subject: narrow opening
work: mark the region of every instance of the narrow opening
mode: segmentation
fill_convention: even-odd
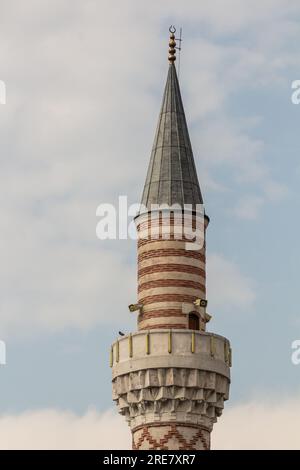
[[[190,313],[189,316],[188,321],[189,325],[189,329],[194,330],[199,330],[200,328],[199,322],[199,318],[197,314],[193,313]]]

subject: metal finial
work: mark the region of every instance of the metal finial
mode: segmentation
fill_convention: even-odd
[[[168,59],[171,64],[175,62],[176,58],[176,46],[175,35],[176,29],[172,24],[169,29],[170,33],[169,44],[169,55]]]

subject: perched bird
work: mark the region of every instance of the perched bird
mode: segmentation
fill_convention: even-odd
[[[120,331],[118,332],[120,336],[125,336],[125,333],[124,333]]]

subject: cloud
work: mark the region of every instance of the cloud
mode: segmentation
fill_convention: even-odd
[[[0,418],[0,449],[115,449],[129,449],[131,445],[130,430],[123,419],[111,411],[102,414],[95,411],[88,411],[83,417],[70,412],[47,409],[27,412],[17,415],[5,415]]]
[[[127,307],[134,295],[135,277],[134,269],[121,261],[117,254],[89,249],[76,251],[76,247],[64,245],[51,250],[51,256],[45,253],[46,247],[39,244],[27,254],[23,254],[14,265],[14,269],[6,269],[6,275],[2,277],[3,286],[6,290],[1,302],[1,333],[5,338],[12,334],[19,336],[25,334],[30,336],[38,331],[45,331],[49,333],[69,327],[88,329],[96,325],[106,323],[116,324],[124,321],[124,312],[128,312]],[[34,256],[34,263],[30,261],[29,256]],[[123,282],[118,282],[121,277]]]
[[[245,219],[252,220],[256,219],[258,217],[259,211],[264,203],[264,199],[262,197],[254,196],[246,196],[239,200],[236,206],[233,211],[235,215],[236,215],[241,218]]]
[[[0,420],[0,449],[131,449],[131,435],[130,430],[123,417],[110,410],[104,413],[100,413],[92,410],[81,416],[65,411],[48,409],[44,410],[30,411],[13,415],[1,415]],[[300,449],[300,441],[298,427],[300,416],[300,402],[299,398],[282,399],[282,398],[267,401],[255,400],[229,407],[225,406],[225,411],[214,427],[212,435],[212,449]]]
[[[253,281],[242,273],[234,262],[228,260],[223,256],[217,253],[208,255],[207,260],[208,297],[213,307],[213,309],[222,306],[233,311],[240,308],[246,308],[252,305],[256,297],[254,287]]]
[[[237,123],[224,116],[212,120],[208,120],[199,137],[199,147],[201,144],[203,155],[203,161],[212,168],[222,165],[229,167],[235,179],[243,183],[248,182],[256,182],[264,179],[267,170],[261,156],[264,145],[262,140],[250,138],[247,132],[247,128],[252,128],[259,119],[257,118]]]
[[[280,201],[284,199],[289,196],[289,191],[287,187],[281,184],[274,181],[267,181],[264,188],[266,197],[269,200],[275,202]]]
[[[248,403],[233,406],[224,412],[224,414],[215,426],[212,437],[212,449],[254,449],[268,449],[277,450],[300,449],[299,425],[300,413],[300,402],[299,398],[287,399],[282,399],[282,397],[277,397],[276,401],[271,399],[264,402],[258,399]]]
[[[261,125],[261,117],[246,118],[237,122],[227,117],[221,115],[211,119],[207,119],[196,137],[197,146],[201,149],[201,157],[203,169],[201,173],[205,189],[216,191],[227,191],[238,195],[236,203],[230,212],[241,219],[255,220],[264,206],[268,203],[278,203],[284,200],[289,194],[288,188],[282,183],[275,181],[264,158],[264,142],[260,139],[250,137],[249,132]],[[227,170],[226,185],[220,183],[213,175],[220,169]],[[256,196],[248,195],[247,191],[256,191]]]
[[[276,203],[283,201],[289,194],[289,190],[283,185],[271,180],[266,180],[264,183],[263,193],[259,196],[255,195],[246,195],[241,197],[237,202],[235,206],[232,211],[237,217],[244,219],[253,220],[257,219],[263,206],[269,201]]]
[[[207,119],[200,129],[206,129],[195,142],[209,175],[208,185],[218,191],[229,185],[217,181],[213,168],[226,165],[235,169],[233,177],[255,184],[265,178],[269,171],[261,155],[265,144],[259,139],[251,138],[246,130],[228,119],[213,120],[212,114],[225,117],[226,102],[237,91],[259,83],[269,84],[281,79],[286,64],[299,61],[298,50],[286,54],[286,42],[296,34],[291,19],[297,9],[284,0],[257,0],[249,6],[243,1],[229,0],[225,12],[222,1],[206,2],[190,1],[188,10],[180,1],[153,2],[149,5],[131,0],[122,3],[117,8],[109,1],[74,1],[71,9],[68,1],[56,0],[46,1],[28,0],[25,5],[7,1],[1,6],[0,31],[1,49],[0,53],[1,73],[7,88],[7,104],[0,108],[1,172],[0,228],[1,232],[0,263],[1,294],[0,299],[0,330],[21,335],[29,331],[33,334],[67,327],[88,328],[104,321],[119,321],[124,308],[135,296],[135,265],[130,260],[136,248],[131,244],[97,244],[95,237],[95,210],[100,203],[115,200],[118,194],[129,194],[136,202],[142,190],[167,67],[164,47],[171,10],[175,22],[185,24],[186,38],[181,77],[187,114],[198,133],[200,119]],[[242,294],[227,293],[227,298],[249,298],[251,292],[241,283]],[[281,194],[276,183],[268,176],[272,188],[268,189],[269,199]],[[232,41],[233,35],[248,31],[244,39]],[[285,33],[278,38],[277,29]]]

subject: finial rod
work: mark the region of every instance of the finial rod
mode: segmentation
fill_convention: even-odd
[[[168,59],[170,63],[171,64],[175,62],[176,58],[176,46],[175,35],[176,29],[172,24],[169,29],[170,34],[169,43],[169,55]]]

